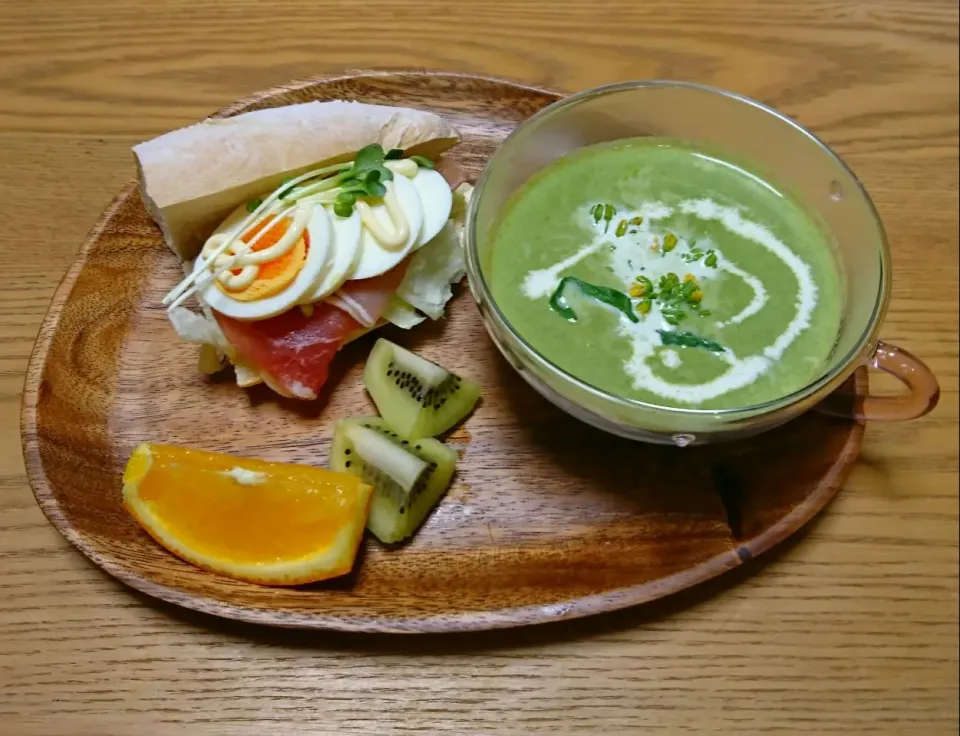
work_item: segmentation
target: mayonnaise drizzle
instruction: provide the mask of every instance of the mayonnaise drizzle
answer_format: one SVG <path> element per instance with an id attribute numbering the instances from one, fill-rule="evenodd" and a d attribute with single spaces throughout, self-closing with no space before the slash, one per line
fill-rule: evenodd
<path id="1" fill-rule="evenodd" d="M 409 222 L 398 200 L 393 182 L 385 182 L 386 193 L 383 199 L 388 218 L 378 218 L 371 207 L 367 202 L 360 200 L 356 202 L 355 206 L 361 217 L 362 223 L 376 240 L 385 248 L 394 249 L 405 245 L 410 235 Z"/>
<path id="2" fill-rule="evenodd" d="M 258 237 L 271 228 L 287 210 L 280 213 L 248 244 L 238 244 L 241 234 L 263 221 L 282 207 L 281 196 L 298 200 L 298 205 L 330 204 L 343 188 L 335 186 L 335 175 L 349 168 L 351 164 L 341 164 L 307 172 L 279 186 L 245 218 L 240 225 L 225 237 L 205 245 L 200 257 L 209 262 L 213 272 L 207 268 L 193 270 L 163 298 L 163 304 L 170 310 L 179 306 L 187 299 L 215 279 L 233 289 L 246 288 L 256 279 L 256 273 L 249 267 L 259 262 L 267 262 L 284 254 L 272 254 L 270 259 L 240 263 Z M 384 225 L 372 212 L 368 204 L 361 200 L 356 203 L 365 224 L 373 236 L 387 248 L 395 248 L 405 243 L 410 234 L 410 225 L 397 199 L 390 182 L 384 182 L 387 189 L 384 201 L 390 223 Z M 393 173 L 413 179 L 420 166 L 413 159 L 400 159 L 383 162 Z M 321 180 L 301 187 L 296 186 L 320 175 L 325 176 Z M 288 243 L 284 243 L 288 250 L 294 245 L 302 232 Z M 242 268 L 240 274 L 231 273 L 238 267 Z"/>
<path id="3" fill-rule="evenodd" d="M 651 253 L 647 247 L 656 236 L 662 241 L 665 231 L 653 229 L 652 224 L 679 212 L 704 220 L 716 221 L 730 232 L 757 243 L 785 263 L 797 279 L 796 313 L 780 336 L 759 355 L 739 357 L 729 348 L 714 356 L 728 367 L 716 378 L 701 384 L 675 384 L 656 375 L 647 360 L 658 353 L 662 366 L 673 369 L 683 363 L 679 351 L 663 348 L 658 331 L 673 329 L 663 318 L 657 303 L 646 317 L 635 323 L 620 314 L 617 332 L 630 340 L 632 351 L 623 368 L 637 390 L 646 390 L 679 403 L 695 405 L 751 384 L 770 369 L 809 324 L 819 296 L 810 267 L 768 229 L 744 217 L 738 209 L 721 205 L 710 199 L 684 200 L 675 209 L 658 202 L 646 203 L 638 210 L 627 211 L 618 208 L 616 220 L 641 216 L 645 221 L 630 234 L 619 238 L 606 231 L 608 224 L 594 222 L 587 207 L 575 213 L 579 224 L 585 221 L 594 233 L 594 239 L 571 256 L 549 267 L 528 271 L 521 288 L 529 299 L 543 299 L 554 291 L 565 271 L 605 246 L 612 246 L 611 267 L 626 286 L 630 284 L 643 265 L 645 275 L 653 281 L 665 272 L 691 272 L 703 283 L 715 279 L 719 270 L 745 280 L 754 293 L 750 303 L 725 323 L 715 323 L 721 328 L 739 324 L 762 310 L 769 298 L 763 282 L 731 261 L 717 249 L 718 269 L 709 269 L 700 262 L 685 264 L 679 256 L 689 246 L 683 240 L 671 254 Z"/>
<path id="4" fill-rule="evenodd" d="M 302 236 L 313 214 L 313 203 L 301 202 L 296 205 L 285 209 L 278 213 L 248 241 L 244 241 L 239 237 L 234 238 L 224 251 L 223 243 L 234 235 L 224 233 L 212 235 L 206 242 L 201 252 L 201 257 L 207 260 L 208 267 L 216 274 L 216 278 L 226 289 L 239 290 L 249 287 L 258 277 L 260 265 L 281 257 L 291 250 Z M 273 245 L 258 251 L 252 250 L 254 245 L 270 230 L 292 211 L 294 213 L 292 222 L 282 237 Z M 232 272 L 237 268 L 242 269 L 238 275 Z"/>

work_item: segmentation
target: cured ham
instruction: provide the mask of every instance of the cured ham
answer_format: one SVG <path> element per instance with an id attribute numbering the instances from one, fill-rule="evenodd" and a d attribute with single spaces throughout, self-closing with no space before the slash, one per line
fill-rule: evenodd
<path id="1" fill-rule="evenodd" d="M 366 327 L 356 319 L 328 302 L 314 305 L 312 312 L 296 307 L 267 320 L 240 321 L 215 312 L 216 319 L 226 337 L 241 358 L 259 370 L 268 384 L 292 396 L 303 399 L 315 399 L 329 375 L 329 367 L 338 351 L 349 337 Z M 348 281 L 339 292 L 360 305 L 375 323 L 404 278 L 409 258 L 383 275 L 369 279 Z"/>

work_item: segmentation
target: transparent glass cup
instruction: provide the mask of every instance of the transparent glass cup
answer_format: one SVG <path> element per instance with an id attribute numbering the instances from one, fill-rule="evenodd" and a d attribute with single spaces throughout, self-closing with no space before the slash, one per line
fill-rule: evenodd
<path id="1" fill-rule="evenodd" d="M 658 81 L 616 83 L 578 93 L 550 105 L 521 124 L 492 156 L 473 194 L 466 225 L 467 272 L 471 291 L 491 338 L 508 361 L 528 383 L 558 407 L 585 422 L 617 435 L 644 441 L 685 446 L 747 436 L 775 427 L 818 405 L 821 410 L 852 415 L 858 419 L 898 421 L 919 417 L 934 408 L 940 392 L 935 377 L 925 364 L 907 352 L 878 339 L 878 331 L 890 298 L 891 260 L 884 229 L 869 196 L 849 168 L 820 140 L 784 115 L 757 102 L 729 92 L 693 84 Z M 678 138 L 718 147 L 753 161 L 771 179 L 786 186 L 822 223 L 833 241 L 845 288 L 842 325 L 835 346 L 819 377 L 797 392 L 763 404 L 723 410 L 702 410 L 669 408 L 620 397 L 590 385 L 554 365 L 515 331 L 493 300 L 489 280 L 494 231 L 502 208 L 513 192 L 544 166 L 576 149 L 596 143 L 644 135 Z M 905 384 L 906 392 L 894 397 L 856 396 L 824 401 L 863 364 L 892 374 Z"/>

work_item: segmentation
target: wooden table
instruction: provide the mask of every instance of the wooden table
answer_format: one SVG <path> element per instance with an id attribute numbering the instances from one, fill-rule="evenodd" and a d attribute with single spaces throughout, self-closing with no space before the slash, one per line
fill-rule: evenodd
<path id="1" fill-rule="evenodd" d="M 418 2 L 115 0 L 48 0 L 0 5 L 0 174 L 5 227 L 0 231 L 0 674 L 0 732 L 12 736 L 32 734 L 553 734 L 638 733 L 948 734 L 958 725 L 958 320 L 958 16 L 956 0 L 719 0 Z M 335 70 L 373 66 L 435 68 L 494 74 L 570 90 L 616 80 L 657 77 L 694 80 L 736 90 L 779 107 L 824 137 L 852 166 L 875 198 L 892 242 L 897 275 L 883 335 L 924 357 L 939 376 L 944 393 L 936 412 L 915 423 L 869 427 L 861 461 L 838 500 L 808 531 L 765 559 L 691 592 L 642 609 L 562 626 L 450 638 L 374 638 L 272 631 L 228 623 L 168 607 L 131 592 L 92 566 L 50 527 L 37 507 L 24 477 L 17 420 L 24 367 L 49 297 L 97 214 L 132 173 L 131 144 L 182 125 L 262 87 Z"/>

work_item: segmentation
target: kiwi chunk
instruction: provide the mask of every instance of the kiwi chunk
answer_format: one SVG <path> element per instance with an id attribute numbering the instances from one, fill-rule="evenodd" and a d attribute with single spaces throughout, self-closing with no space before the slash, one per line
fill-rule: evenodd
<path id="1" fill-rule="evenodd" d="M 455 450 L 432 438 L 406 440 L 390 429 L 384 419 L 377 417 L 362 417 L 339 420 L 335 425 L 329 463 L 332 469 L 359 475 L 373 490 L 367 528 L 383 543 L 394 543 L 402 541 L 413 535 L 447 489 L 454 471 L 457 457 Z"/>
<path id="2" fill-rule="evenodd" d="M 400 436 L 405 438 L 437 436 L 458 422 L 472 410 L 481 393 L 479 386 L 381 337 L 376 343 L 366 363 L 364 374 L 364 383 L 386 424 Z"/>

